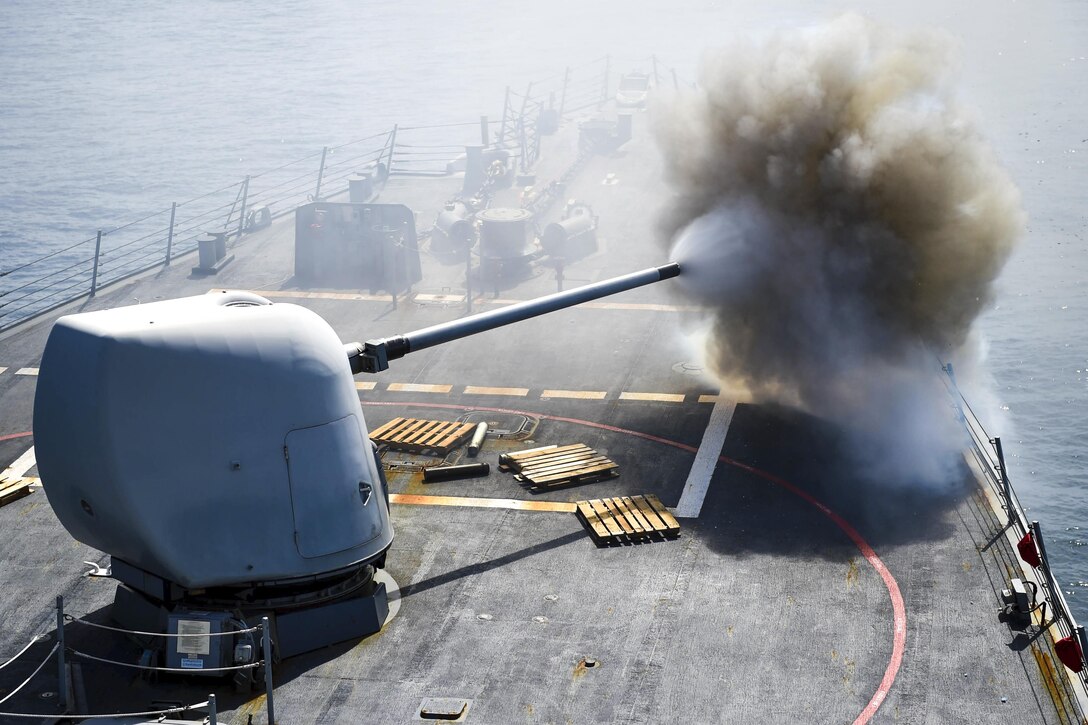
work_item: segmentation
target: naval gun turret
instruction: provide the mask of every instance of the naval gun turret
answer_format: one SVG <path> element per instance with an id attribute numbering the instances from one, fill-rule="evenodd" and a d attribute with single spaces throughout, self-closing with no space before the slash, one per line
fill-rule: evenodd
<path id="1" fill-rule="evenodd" d="M 414 351 L 676 276 L 680 268 L 672 263 L 398 336 L 345 345 L 331 327 L 313 311 L 246 292 L 227 292 L 65 316 L 52 328 L 40 366 L 34 412 L 35 455 L 43 487 L 59 520 L 75 538 L 111 556 L 111 574 L 119 583 L 111 616 L 131 630 L 173 632 L 201 621 L 213 633 L 263 615 L 273 617 L 277 656 L 284 657 L 377 631 L 388 615 L 383 564 L 393 537 L 384 475 L 370 440 L 352 374 L 385 370 L 390 361 Z M 199 652 L 176 652 L 188 638 L 178 637 L 165 647 L 166 666 L 204 670 L 240 663 L 250 651 L 222 636 Z"/>

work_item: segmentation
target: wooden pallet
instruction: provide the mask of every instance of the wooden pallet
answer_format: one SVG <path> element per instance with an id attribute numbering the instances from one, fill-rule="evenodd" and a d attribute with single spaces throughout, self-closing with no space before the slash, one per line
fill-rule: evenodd
<path id="1" fill-rule="evenodd" d="M 38 479 L 32 478 L 4 478 L 0 480 L 0 507 L 27 495 L 33 492 L 33 485 L 38 483 Z"/>
<path id="2" fill-rule="evenodd" d="M 550 446 L 507 454 L 500 456 L 500 470 L 514 471 L 516 480 L 525 482 L 533 489 L 548 489 L 578 483 L 586 483 L 618 475 L 618 464 L 583 444 L 573 444 L 562 446 Z"/>
<path id="3" fill-rule="evenodd" d="M 465 423 L 405 418 L 396 418 L 371 432 L 370 437 L 375 443 L 386 445 L 395 450 L 417 453 L 433 453 L 439 455 L 444 455 L 467 440 L 472 434 L 476 426 L 472 423 Z"/>
<path id="4" fill-rule="evenodd" d="M 587 526 L 593 539 L 599 544 L 617 544 L 678 537 L 680 533 L 679 523 L 654 494 L 577 501 L 577 515 Z"/>

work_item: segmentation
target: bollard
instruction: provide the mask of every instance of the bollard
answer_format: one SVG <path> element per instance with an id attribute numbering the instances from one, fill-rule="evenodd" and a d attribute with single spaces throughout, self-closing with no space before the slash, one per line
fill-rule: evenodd
<path id="1" fill-rule="evenodd" d="M 63 596 L 57 596 L 56 600 L 57 618 L 57 641 L 58 647 L 57 651 L 58 659 L 58 694 L 59 702 L 62 712 L 67 710 L 68 705 L 67 698 L 67 676 L 65 660 L 64 625 L 64 619 Z"/>
<path id="2" fill-rule="evenodd" d="M 274 725 L 275 721 L 274 712 L 272 670 L 272 656 L 270 630 L 269 618 L 266 616 L 262 618 L 262 652 L 264 660 L 264 675 L 266 691 L 266 712 L 269 725 Z"/>
<path id="3" fill-rule="evenodd" d="M 208 695 L 208 721 L 209 725 L 217 725 L 217 712 L 216 697 L 214 693 Z"/>

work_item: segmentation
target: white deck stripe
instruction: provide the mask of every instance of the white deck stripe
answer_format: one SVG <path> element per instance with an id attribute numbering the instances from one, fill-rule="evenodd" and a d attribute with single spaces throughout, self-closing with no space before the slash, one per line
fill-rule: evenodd
<path id="1" fill-rule="evenodd" d="M 24 367 L 15 372 L 16 375 L 31 376 L 37 376 L 39 373 L 39 368 L 35 367 Z"/>
<path id="2" fill-rule="evenodd" d="M 6 469 L 0 475 L 0 479 L 15 479 L 22 478 L 36 463 L 36 459 L 33 445 L 18 458 Z"/>
<path id="3" fill-rule="evenodd" d="M 681 497 L 679 502 L 673 511 L 675 516 L 685 518 L 698 518 L 712 477 L 716 468 L 737 403 L 720 396 L 715 404 L 694 460 Z"/>
<path id="4" fill-rule="evenodd" d="M 7 369 L 7 367 L 0 367 L 0 374 L 4 373 Z"/>

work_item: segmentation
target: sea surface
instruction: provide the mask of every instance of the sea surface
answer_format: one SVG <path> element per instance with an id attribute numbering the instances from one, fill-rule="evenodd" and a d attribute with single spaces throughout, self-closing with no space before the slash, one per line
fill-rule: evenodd
<path id="1" fill-rule="evenodd" d="M 1012 479 L 1031 516 L 1042 523 L 1051 559 L 1079 620 L 1088 621 L 1088 228 L 1088 4 L 1080 0 L 967 2 L 785 3 L 772 4 L 688 0 L 508 3 L 390 2 L 238 2 L 203 0 L 173 3 L 4 0 L 0 13 L 0 271 L 194 196 L 341 143 L 401 124 L 470 121 L 485 113 L 500 118 L 505 85 L 521 86 L 611 53 L 615 70 L 650 69 L 653 52 L 665 73 L 675 69 L 682 82 L 695 80 L 700 55 L 731 37 L 820 22 L 851 9 L 901 27 L 942 27 L 960 46 L 959 91 L 1021 189 L 1029 230 L 999 280 L 996 300 L 976 327 L 986 346 L 990 393 L 979 392 L 977 410 L 991 434 L 1002 436 Z"/>

